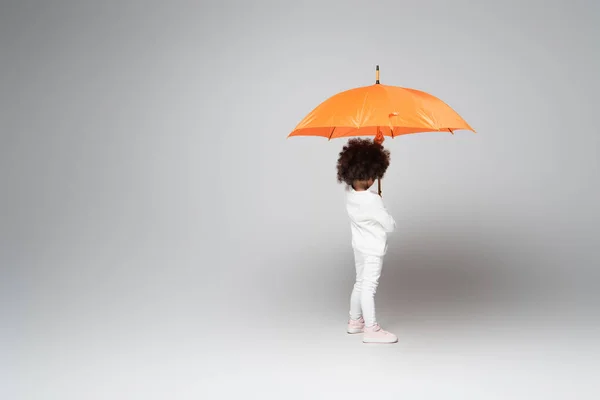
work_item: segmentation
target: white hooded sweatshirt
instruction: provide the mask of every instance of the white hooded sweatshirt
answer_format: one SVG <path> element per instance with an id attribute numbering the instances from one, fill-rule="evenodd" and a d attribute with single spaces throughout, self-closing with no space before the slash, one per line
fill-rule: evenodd
<path id="1" fill-rule="evenodd" d="M 384 256 L 387 250 L 387 234 L 394 231 L 396 227 L 395 221 L 384 206 L 382 199 L 379 195 L 369 190 L 363 191 L 355 191 L 351 186 L 347 186 L 346 191 L 346 201 L 347 211 L 351 221 L 352 239 L 352 243 L 354 250 L 367 255 L 380 256 Z"/>

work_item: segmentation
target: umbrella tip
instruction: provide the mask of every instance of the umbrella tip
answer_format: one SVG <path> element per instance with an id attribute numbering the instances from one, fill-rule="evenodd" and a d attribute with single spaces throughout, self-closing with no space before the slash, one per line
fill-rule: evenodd
<path id="1" fill-rule="evenodd" d="M 380 74 L 379 69 L 379 65 L 376 65 L 376 84 L 380 84 L 379 76 Z"/>

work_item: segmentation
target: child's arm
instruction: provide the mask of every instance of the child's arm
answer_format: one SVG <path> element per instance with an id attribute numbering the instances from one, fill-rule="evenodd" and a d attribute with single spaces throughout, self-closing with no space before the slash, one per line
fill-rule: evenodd
<path id="1" fill-rule="evenodd" d="M 388 212 L 380 196 L 376 195 L 374 203 L 374 217 L 377 222 L 381 224 L 385 231 L 389 233 L 395 231 L 396 223 L 394 219 Z"/>

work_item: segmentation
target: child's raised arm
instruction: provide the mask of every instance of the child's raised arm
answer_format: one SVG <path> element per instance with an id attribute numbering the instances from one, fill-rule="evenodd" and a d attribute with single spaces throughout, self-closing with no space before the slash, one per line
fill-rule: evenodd
<path id="1" fill-rule="evenodd" d="M 379 195 L 375 195 L 374 206 L 374 217 L 377 222 L 382 225 L 382 226 L 387 233 L 394 232 L 396 227 L 396 223 L 393 217 L 389 213 L 384 205 L 383 201 Z"/>

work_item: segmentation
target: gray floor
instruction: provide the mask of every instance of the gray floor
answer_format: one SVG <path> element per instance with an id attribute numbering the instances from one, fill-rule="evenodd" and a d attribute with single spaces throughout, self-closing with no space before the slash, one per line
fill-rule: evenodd
<path id="1" fill-rule="evenodd" d="M 52 282 L 45 281 L 46 291 L 40 288 L 36 300 L 30 299 L 29 311 L 38 317 L 16 316 L 8 332 L 18 333 L 13 342 L 4 398 L 27 399 L 132 399 L 265 398 L 361 398 L 372 394 L 385 399 L 410 398 L 435 399 L 596 399 L 600 393 L 596 379 L 600 352 L 597 295 L 580 285 L 576 291 L 557 270 L 531 271 L 505 270 L 502 274 L 462 259 L 460 265 L 447 258 L 443 268 L 426 253 L 399 256 L 400 248 L 390 254 L 377 298 L 380 323 L 400 336 L 398 345 L 364 345 L 359 336 L 345 334 L 347 299 L 352 282 L 352 265 L 343 261 L 327 268 L 316 261 L 329 255 L 318 253 L 280 261 L 279 266 L 255 267 L 198 292 L 198 278 L 191 278 L 181 266 L 139 279 L 137 269 L 117 281 L 108 277 L 68 295 L 52 294 Z"/>

